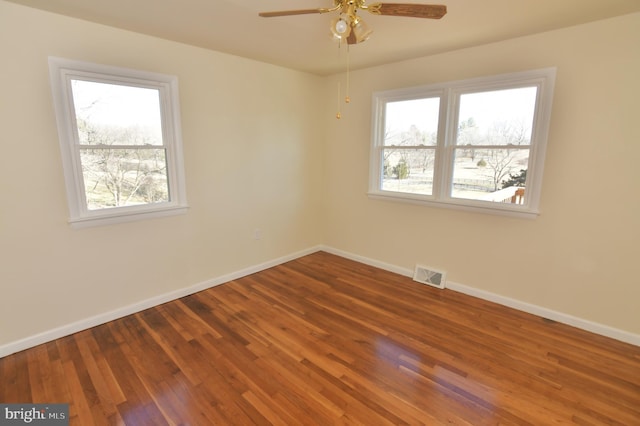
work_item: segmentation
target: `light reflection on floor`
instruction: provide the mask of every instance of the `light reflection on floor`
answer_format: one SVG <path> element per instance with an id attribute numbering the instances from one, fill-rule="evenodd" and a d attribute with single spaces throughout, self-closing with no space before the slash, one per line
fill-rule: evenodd
<path id="1" fill-rule="evenodd" d="M 493 418 L 498 407 L 497 394 L 494 389 L 474 381 L 468 377 L 466 373 L 453 367 L 448 368 L 434 361 L 439 358 L 424 359 L 418 354 L 410 351 L 405 347 L 384 336 L 375 338 L 376 363 L 371 374 L 374 381 L 386 387 L 394 381 L 402 381 L 402 389 L 409 389 L 400 395 L 389 389 L 396 396 L 409 404 L 420 407 L 427 407 L 439 399 L 448 399 L 448 405 L 455 401 L 466 406 L 477 405 L 479 410 L 483 412 L 483 420 Z"/>

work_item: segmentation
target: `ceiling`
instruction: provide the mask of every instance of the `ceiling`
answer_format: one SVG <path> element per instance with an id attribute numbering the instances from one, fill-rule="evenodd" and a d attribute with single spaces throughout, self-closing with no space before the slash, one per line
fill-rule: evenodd
<path id="1" fill-rule="evenodd" d="M 258 12 L 332 7 L 333 0 L 19 0 L 6 0 L 16 3 L 107 25 L 278 65 L 320 75 L 327 75 L 345 70 L 344 56 L 338 44 L 330 38 L 329 23 L 334 14 L 317 14 L 267 18 L 258 17 Z M 361 68 L 463 48 L 579 24 L 640 11 L 640 0 L 442 0 L 431 1 L 407 0 L 412 3 L 433 3 L 447 5 L 448 13 L 440 20 L 386 16 L 375 16 L 363 11 L 359 14 L 375 32 L 368 41 L 349 47 L 349 59 L 352 69 Z M 401 0 L 387 3 L 408 2 Z M 370 4 L 379 0 L 369 0 Z"/>

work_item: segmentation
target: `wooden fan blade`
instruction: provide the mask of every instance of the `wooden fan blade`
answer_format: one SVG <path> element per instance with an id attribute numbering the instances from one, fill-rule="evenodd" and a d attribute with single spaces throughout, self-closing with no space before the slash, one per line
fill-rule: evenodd
<path id="1" fill-rule="evenodd" d="M 320 8 L 321 9 L 309 9 L 295 10 L 283 11 L 267 12 L 263 12 L 259 13 L 259 16 L 264 17 L 277 17 L 282 16 L 299 15 L 306 14 L 321 13 L 325 13 L 329 10 Z"/>
<path id="2" fill-rule="evenodd" d="M 368 6 L 366 10 L 372 13 L 376 14 L 392 16 L 411 17 L 435 19 L 441 19 L 447 12 L 447 7 L 443 5 L 413 4 L 403 3 L 377 3 Z"/>

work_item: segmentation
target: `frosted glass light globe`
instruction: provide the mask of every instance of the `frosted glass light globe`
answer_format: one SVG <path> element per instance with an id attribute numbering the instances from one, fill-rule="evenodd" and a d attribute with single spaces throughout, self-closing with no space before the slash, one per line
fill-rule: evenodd
<path id="1" fill-rule="evenodd" d="M 335 27 L 336 32 L 340 34 L 344 34 L 347 31 L 348 27 L 347 23 L 343 20 L 341 19 L 336 22 Z"/>

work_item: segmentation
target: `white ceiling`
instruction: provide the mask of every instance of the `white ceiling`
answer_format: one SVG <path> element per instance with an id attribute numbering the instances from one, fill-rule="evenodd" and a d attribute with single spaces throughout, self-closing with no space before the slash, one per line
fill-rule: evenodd
<path id="1" fill-rule="evenodd" d="M 329 29 L 330 14 L 316 14 L 269 18 L 260 18 L 257 12 L 332 7 L 333 0 L 6 0 L 16 3 L 116 27 L 321 75 L 344 71 L 344 60 L 337 43 L 331 40 Z M 555 29 L 640 11 L 640 0 L 445 0 L 430 2 L 415 0 L 402 0 L 389 2 L 433 3 L 447 5 L 448 13 L 440 20 L 386 16 L 375 16 L 363 11 L 358 13 L 374 31 L 370 39 L 363 43 L 351 46 L 349 56 L 352 69 L 388 63 Z"/>

